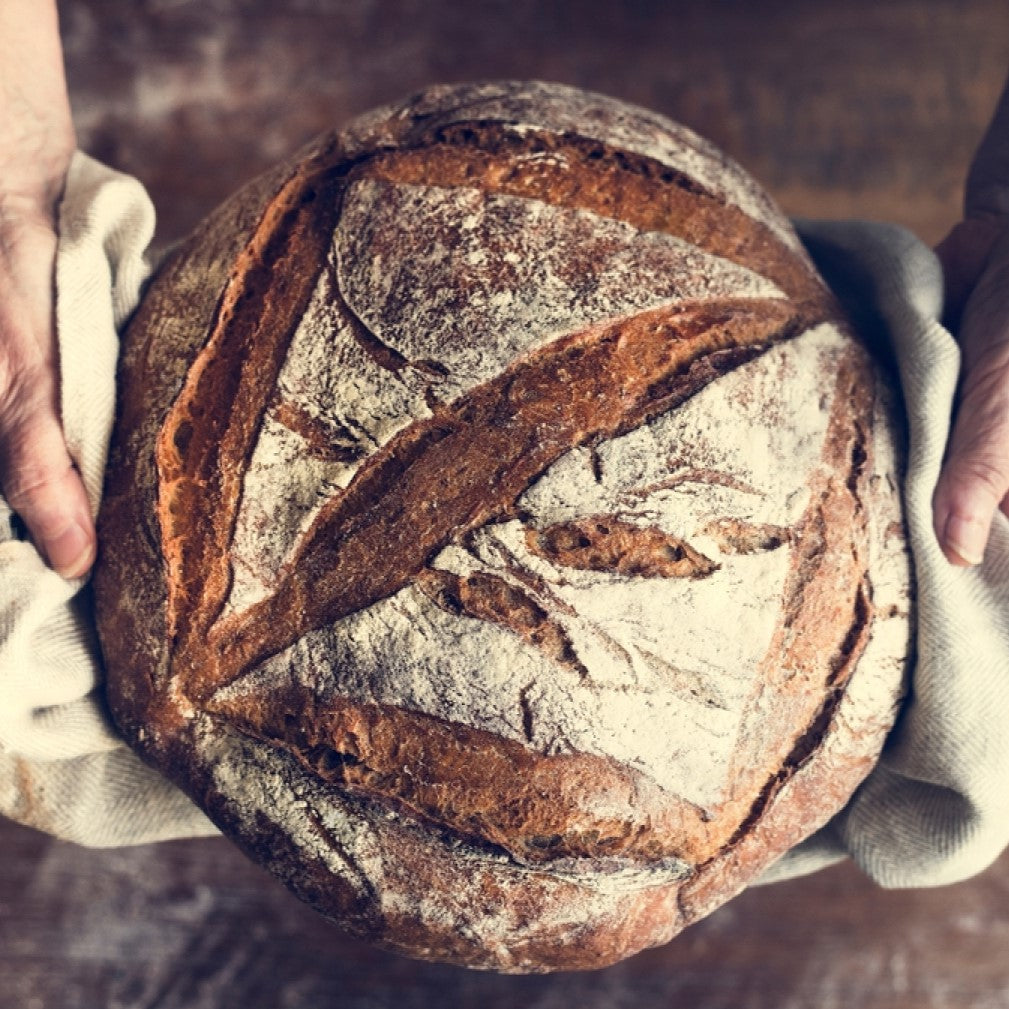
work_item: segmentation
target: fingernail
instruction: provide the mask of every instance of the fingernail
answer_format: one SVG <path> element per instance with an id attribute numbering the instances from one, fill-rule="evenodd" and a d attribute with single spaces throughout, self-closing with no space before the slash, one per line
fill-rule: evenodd
<path id="1" fill-rule="evenodd" d="M 984 522 L 952 514 L 947 521 L 945 531 L 945 541 L 948 548 L 953 551 L 968 565 L 977 565 L 982 562 L 987 538 L 987 528 Z"/>
<path id="2" fill-rule="evenodd" d="M 95 548 L 94 540 L 89 531 L 79 524 L 74 523 L 62 533 L 45 541 L 44 547 L 49 563 L 60 575 L 66 578 L 78 577 L 88 570 L 94 558 Z"/>

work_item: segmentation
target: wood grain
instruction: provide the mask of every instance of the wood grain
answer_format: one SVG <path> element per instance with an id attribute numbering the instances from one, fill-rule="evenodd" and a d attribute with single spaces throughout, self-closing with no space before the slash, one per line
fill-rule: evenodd
<path id="1" fill-rule="evenodd" d="M 1009 67 L 1009 6 L 1000 0 L 848 0 L 828 5 L 792 0 L 727 1 L 473 0 L 464 6 L 443 0 L 301 0 L 278 4 L 262 0 L 77 0 L 60 5 L 75 117 L 82 148 L 146 181 L 159 211 L 159 242 L 177 239 L 225 195 L 318 131 L 432 81 L 529 75 L 589 87 L 658 109 L 700 130 L 748 167 L 793 214 L 891 218 L 936 241 L 958 213 L 963 175 Z M 88 851 L 0 822 L 0 1009 L 322 1009 L 419 1009 L 425 1007 L 645 1009 L 1004 1009 L 1009 1000 L 1009 855 L 973 881 L 934 891 L 881 892 L 850 866 L 745 894 L 668 945 L 599 973 L 510 979 L 415 963 L 346 940 L 221 840 L 190 841 L 109 852 Z"/>
<path id="2" fill-rule="evenodd" d="M 999 1009 L 1009 1004 L 1009 857 L 970 882 L 940 890 L 883 893 L 850 866 L 839 866 L 802 880 L 748 891 L 662 948 L 648 951 L 604 971 L 534 977 L 510 977 L 422 963 L 379 952 L 341 935 L 223 840 L 186 841 L 107 852 L 84 851 L 5 822 L 0 827 L 0 1005 L 7 1009 L 341 1009 L 458 1009 L 480 1005 L 481 1009 L 631 1009 L 948 1009 Z"/>
<path id="3" fill-rule="evenodd" d="M 699 130 L 749 169 L 793 215 L 878 217 L 895 220 L 936 241 L 958 214 L 965 167 L 993 108 L 1009 62 L 1009 6 L 996 0 L 900 0 L 882 5 L 862 0 L 813 5 L 803 0 L 725 0 L 715 7 L 700 0 L 551 0 L 474 0 L 464 5 L 441 0 L 309 0 L 275 5 L 259 0 L 200 3 L 178 0 L 80 0 L 61 5 L 75 118 L 82 147 L 144 178 L 162 214 L 162 239 L 178 238 L 226 194 L 311 136 L 357 113 L 438 81 L 536 77 L 598 90 L 661 111 Z"/>

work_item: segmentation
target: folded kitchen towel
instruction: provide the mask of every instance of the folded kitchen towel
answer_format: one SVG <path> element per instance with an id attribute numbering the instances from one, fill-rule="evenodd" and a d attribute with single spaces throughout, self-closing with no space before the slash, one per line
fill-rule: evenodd
<path id="1" fill-rule="evenodd" d="M 137 758 L 117 736 L 103 705 L 101 668 L 86 581 L 66 581 L 49 569 L 31 544 L 19 537 L 9 509 L 0 497 L 0 813 L 66 839 L 92 846 L 113 846 L 216 833 L 216 829 L 187 797 Z M 100 502 L 108 441 L 114 417 L 118 330 L 138 302 L 148 270 L 144 255 L 154 229 L 154 208 L 140 183 L 78 153 L 72 163 L 60 211 L 56 274 L 62 417 L 68 446 L 82 477 L 95 514 Z"/>
<path id="2" fill-rule="evenodd" d="M 945 447 L 959 368 L 958 344 L 940 324 L 943 276 L 932 251 L 903 229 L 877 222 L 796 222 L 809 250 L 861 329 L 896 366 L 902 388 L 909 438 L 905 500 L 916 581 L 916 653 L 910 693 L 879 764 L 835 821 L 788 854 L 764 876 L 767 881 L 798 875 L 849 856 L 883 886 L 928 886 L 961 880 L 988 866 L 1009 843 L 1009 520 L 997 515 L 984 565 L 960 570 L 947 565 L 932 534 L 930 501 Z M 9 511 L 0 498 L 0 813 L 84 845 L 112 846 L 215 833 L 215 828 L 185 796 L 135 757 L 118 738 L 103 706 L 100 665 L 86 581 L 66 582 L 47 568 L 30 543 L 19 538 Z M 108 439 L 114 416 L 117 331 L 139 301 L 147 271 L 144 254 L 153 232 L 154 211 L 141 184 L 78 153 L 73 162 L 61 210 L 57 271 L 57 308 L 63 417 L 67 440 L 96 512 L 99 505 Z"/>

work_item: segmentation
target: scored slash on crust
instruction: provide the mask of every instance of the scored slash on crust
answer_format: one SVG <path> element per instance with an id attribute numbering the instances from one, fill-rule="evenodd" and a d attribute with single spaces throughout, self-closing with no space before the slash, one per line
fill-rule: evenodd
<path id="1" fill-rule="evenodd" d="M 349 179 L 373 176 L 386 181 L 423 183 L 427 171 L 443 185 L 475 185 L 492 191 L 543 199 L 551 183 L 550 163 L 528 164 L 500 145 L 508 170 L 489 160 L 488 151 L 459 147 L 459 136 L 440 131 L 441 148 L 384 152 L 354 164 L 310 160 L 281 189 L 237 263 L 209 339 L 194 364 L 158 438 L 163 492 L 160 510 L 168 565 L 168 621 L 177 642 L 173 664 L 182 690 L 198 705 L 311 631 L 366 608 L 418 578 L 422 586 L 444 578 L 426 566 L 441 547 L 490 522 L 514 516 L 519 498 L 532 481 L 571 447 L 613 437 L 673 408 L 720 375 L 830 315 L 835 307 L 805 263 L 788 251 L 773 255 L 767 271 L 793 298 L 718 298 L 644 311 L 615 323 L 599 324 L 557 339 L 535 354 L 518 359 L 496 378 L 448 404 L 438 404 L 431 419 L 415 422 L 366 460 L 349 485 L 324 505 L 281 571 L 269 597 L 221 618 L 228 585 L 228 555 L 240 498 L 242 468 L 276 386 L 287 348 L 323 264 Z M 560 203 L 576 204 L 580 209 L 635 216 L 634 206 L 651 207 L 649 220 L 632 220 L 639 225 L 676 221 L 676 231 L 723 256 L 743 258 L 769 242 L 762 226 L 746 218 L 742 239 L 721 237 L 739 230 L 713 228 L 711 214 L 719 212 L 696 188 L 671 186 L 646 161 L 617 152 L 608 158 L 569 140 L 569 155 L 582 157 L 595 173 L 620 172 L 626 190 L 637 186 L 673 194 L 656 207 L 638 192 L 639 202 L 606 206 L 599 195 L 615 189 L 607 178 L 574 194 L 559 189 Z M 529 610 L 536 628 L 526 632 L 562 663 L 578 663 L 563 637 Z M 563 550 L 568 563 L 591 565 L 588 551 L 558 546 L 559 530 L 530 532 L 530 544 L 557 560 Z M 676 544 L 662 573 L 669 577 L 673 565 L 692 577 L 710 573 L 710 563 L 686 544 Z M 602 541 L 610 540 L 607 564 L 635 564 L 633 544 L 614 550 L 614 537 L 597 535 L 596 563 Z M 216 415 L 193 437 L 199 402 L 215 401 Z M 501 614 L 470 593 L 471 605 L 485 620 Z M 423 488 L 436 484 L 444 490 L 435 503 Z M 693 212 L 683 214 L 679 193 L 688 193 Z M 363 324 L 352 318 L 351 330 L 358 342 Z M 333 310 L 349 312 L 338 293 Z M 386 364 L 395 371 L 409 363 L 390 359 Z M 374 343 L 384 360 L 394 351 Z M 524 146 L 544 139 L 524 136 Z M 721 205 L 734 220 L 742 214 Z"/>
<path id="2" fill-rule="evenodd" d="M 468 532 L 515 515 L 518 499 L 534 479 L 571 448 L 615 436 L 671 409 L 714 379 L 820 320 L 834 306 L 802 262 L 786 255 L 774 271 L 777 282 L 801 293 L 801 298 L 721 298 L 654 309 L 575 332 L 515 361 L 497 377 L 451 403 L 436 404 L 432 418 L 415 422 L 363 463 L 349 485 L 324 505 L 289 558 L 271 595 L 242 611 L 219 617 L 225 598 L 228 549 L 237 511 L 242 464 L 268 405 L 297 320 L 319 273 L 293 263 L 322 263 L 338 210 L 320 220 L 304 209 L 319 202 L 339 208 L 349 175 L 417 182 L 410 170 L 422 162 L 410 151 L 385 153 L 349 167 L 309 165 L 283 188 L 249 246 L 260 259 L 237 268 L 214 330 L 164 425 L 160 440 L 170 619 L 178 635 L 175 666 L 183 691 L 198 704 L 225 710 L 210 698 L 307 633 L 374 604 L 414 581 L 444 605 L 456 598 L 465 613 L 509 625 L 563 665 L 580 666 L 564 635 L 531 600 L 485 575 L 467 583 L 427 566 L 439 549 Z M 604 528 L 572 525 L 528 532 L 532 552 L 574 567 L 668 577 L 705 577 L 714 565 L 687 544 L 613 520 Z M 192 440 L 190 415 L 216 374 L 228 374 L 228 361 L 247 361 L 230 386 L 215 386 L 223 429 L 206 428 L 201 442 Z M 338 768 L 344 780 L 393 796 L 403 784 L 380 786 L 375 769 L 350 762 Z M 395 372 L 410 363 L 360 332 L 364 324 L 354 318 L 350 331 Z M 522 164 L 512 174 L 494 172 L 488 187 L 534 189 L 543 179 L 522 177 Z M 749 814 L 749 763 L 737 775 L 738 819 Z M 280 270 L 297 275 L 281 298 L 261 284 Z M 509 832 L 482 813 L 478 827 L 489 837 L 506 837 Z M 448 183 L 473 184 L 472 164 L 454 180 L 443 161 Z M 424 812 L 465 830 L 445 807 Z M 709 242 L 723 254 L 741 254 L 710 231 Z M 667 829 L 670 845 L 685 848 L 684 830 Z M 199 592 L 187 591 L 207 569 L 221 574 L 204 579 Z M 588 190 L 579 200 L 595 212 L 601 209 Z M 558 832 L 553 856 L 573 841 Z M 435 503 L 423 489 L 433 484 L 443 489 Z M 689 220 L 683 229 L 694 239 L 699 225 Z M 337 293 L 333 311 L 350 312 Z M 675 817 L 697 818 L 679 806 Z M 485 754 L 496 746 L 483 739 Z M 185 520 L 175 533 L 176 514 Z M 279 739 L 263 727 L 264 738 Z"/>
<path id="3" fill-rule="evenodd" d="M 649 776 L 609 756 L 537 751 L 534 700 L 529 686 L 517 698 L 524 742 L 401 707 L 314 694 L 302 683 L 263 686 L 247 675 L 310 633 L 414 586 L 442 610 L 505 628 L 584 682 L 592 679 L 563 628 L 564 607 L 535 576 L 503 558 L 502 576 L 478 569 L 459 574 L 433 566 L 437 554 L 497 522 L 523 527 L 527 552 L 555 570 L 707 583 L 716 562 L 686 539 L 604 514 L 537 525 L 527 524 L 518 499 L 551 465 L 578 446 L 592 454 L 597 480 L 603 481 L 596 447 L 676 408 L 715 380 L 823 321 L 841 326 L 836 307 L 806 259 L 771 227 L 655 158 L 575 135 L 480 121 L 451 124 L 419 114 L 376 127 L 377 142 L 326 140 L 261 202 L 265 209 L 233 263 L 208 339 L 190 351 L 167 403 L 153 461 L 136 464 L 140 484 L 148 465 L 157 466 L 158 530 L 116 491 L 108 502 L 166 561 L 167 658 L 143 667 L 134 685 L 112 687 L 113 707 L 125 725 L 157 710 L 158 728 L 141 747 L 160 761 L 183 765 L 187 717 L 290 761 L 343 802 L 395 809 L 471 846 L 491 846 L 510 867 L 555 869 L 616 859 L 621 866 L 674 865 L 683 892 L 670 890 L 672 876 L 643 883 L 643 904 L 663 908 L 667 920 L 608 937 L 612 919 L 583 926 L 610 959 L 668 935 L 701 913 L 712 892 L 726 896 L 767 860 L 752 839 L 772 830 L 777 851 L 799 839 L 809 824 L 775 817 L 775 801 L 815 758 L 866 641 L 872 613 L 863 501 L 870 445 L 859 419 L 872 410 L 872 368 L 855 345 L 840 354 L 822 468 L 813 475 L 809 505 L 795 526 L 723 518 L 696 530 L 728 556 L 787 548 L 791 562 L 781 619 L 761 670 L 759 692 L 787 699 L 777 709 L 758 695 L 748 702 L 724 801 L 705 809 L 660 788 Z M 538 201 L 682 238 L 713 256 L 759 270 L 778 289 L 774 296 L 733 297 L 717 291 L 578 327 L 507 363 L 495 377 L 455 397 L 441 395 L 451 377 L 442 363 L 418 353 L 414 362 L 370 329 L 344 296 L 329 251 L 350 186 L 363 180 L 389 186 L 463 188 L 515 200 Z M 325 270 L 349 338 L 392 377 L 419 371 L 430 416 L 415 419 L 366 457 L 359 436 L 278 395 L 278 379 L 301 316 Z M 265 598 L 229 609 L 230 561 L 248 461 L 267 417 L 300 435 L 317 458 L 356 467 L 308 523 Z M 500 965 L 557 963 L 553 943 L 534 940 L 527 953 L 455 943 L 389 911 L 376 881 L 364 874 L 360 929 L 401 931 L 394 944 L 436 955 Z M 238 829 L 256 857 L 272 866 L 304 859 L 304 853 L 268 850 L 286 844 L 283 827 L 260 813 Z M 286 880 L 328 914 L 350 908 L 314 863 Z M 233 829 L 239 817 L 212 783 L 212 769 L 191 769 L 187 786 Z M 837 775 L 821 805 L 864 773 L 864 762 Z M 690 678 L 664 657 L 649 656 L 672 679 Z M 428 864 L 448 873 L 447 862 L 425 840 Z M 328 836 L 332 828 L 314 811 L 316 832 Z M 348 866 L 358 856 L 336 838 Z"/>

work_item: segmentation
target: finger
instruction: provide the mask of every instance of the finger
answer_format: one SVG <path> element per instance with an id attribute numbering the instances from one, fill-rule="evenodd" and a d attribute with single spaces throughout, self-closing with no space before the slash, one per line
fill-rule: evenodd
<path id="1" fill-rule="evenodd" d="M 77 577 L 87 572 L 95 557 L 96 541 L 92 517 L 86 492 L 67 452 L 60 424 L 52 406 L 37 392 L 29 398 L 23 394 L 8 401 L 0 412 L 0 471 L 3 475 L 2 489 L 12 509 L 20 515 L 37 547 L 51 566 L 64 577 Z"/>
<path id="2" fill-rule="evenodd" d="M 944 304 L 943 323 L 954 332 L 959 329 L 968 298 L 980 279 L 988 262 L 993 247 L 1009 230 L 1009 220 L 985 217 L 965 219 L 956 224 L 934 250 L 942 265 L 944 281 Z"/>
<path id="3" fill-rule="evenodd" d="M 960 396 L 946 458 L 933 499 L 933 514 L 936 533 L 947 559 L 957 565 L 981 563 L 995 511 L 1006 502 L 1009 491 L 1009 258 L 996 260 L 995 256 L 968 302 L 959 339 L 963 348 L 964 373 Z"/>
<path id="4" fill-rule="evenodd" d="M 1009 479 L 1003 458 L 985 447 L 968 448 L 952 453 L 944 466 L 933 498 L 933 511 L 936 536 L 947 560 L 956 566 L 970 566 L 982 563 L 995 512 L 1006 501 L 1009 490 Z"/>

